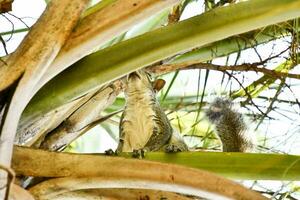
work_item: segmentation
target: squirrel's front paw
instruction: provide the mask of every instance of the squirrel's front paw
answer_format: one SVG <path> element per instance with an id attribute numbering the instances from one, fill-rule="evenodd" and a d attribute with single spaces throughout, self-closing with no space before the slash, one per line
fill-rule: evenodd
<path id="1" fill-rule="evenodd" d="M 141 159 L 145 157 L 145 150 L 143 149 L 134 149 L 132 155 L 133 158 L 140 158 Z"/>
<path id="2" fill-rule="evenodd" d="M 164 151 L 167 153 L 171 153 L 182 152 L 183 150 L 178 146 L 174 144 L 168 144 L 167 146 L 166 144 Z"/>
<path id="3" fill-rule="evenodd" d="M 112 149 L 109 149 L 105 151 L 105 155 L 111 156 L 115 156 L 119 154 L 118 153 L 117 151 L 113 151 Z"/>

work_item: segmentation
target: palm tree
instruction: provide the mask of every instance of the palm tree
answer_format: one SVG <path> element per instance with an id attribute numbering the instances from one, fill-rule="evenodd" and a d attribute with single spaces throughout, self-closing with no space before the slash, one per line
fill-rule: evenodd
<path id="1" fill-rule="evenodd" d="M 215 199 L 221 197 L 240 199 L 265 199 L 260 195 L 220 176 L 241 179 L 299 180 L 299 156 L 276 154 L 265 154 L 206 152 L 193 151 L 171 155 L 160 152 L 147 153 L 145 158 L 151 161 L 129 159 L 126 153 L 119 155 L 126 158 L 61 153 L 69 144 L 95 126 L 104 122 L 111 117 L 116 117 L 125 100 L 117 95 L 124 89 L 120 78 L 133 71 L 143 68 L 159 76 L 170 72 L 171 80 L 168 87 L 161 95 L 161 105 L 174 116 L 173 125 L 182 130 L 187 122 L 173 112 L 192 113 L 194 119 L 185 136 L 201 139 L 202 147 L 213 148 L 218 144 L 210 129 L 200 127 L 202 109 L 209 93 L 205 90 L 211 71 L 219 71 L 229 78 L 228 83 L 236 82 L 240 89 L 230 91 L 230 98 L 240 100 L 242 107 L 252 106 L 257 112 L 252 112 L 251 117 L 256 119 L 257 128 L 268 118 L 276 103 L 294 103 L 278 98 L 284 87 L 292 91 L 289 80 L 299 80 L 300 74 L 290 73 L 298 64 L 299 39 L 298 18 L 300 14 L 300 2 L 296 0 L 274 0 L 222 1 L 206 0 L 204 11 L 199 15 L 180 21 L 183 12 L 191 5 L 201 4 L 192 0 L 161 0 L 103 0 L 96 4 L 85 9 L 89 5 L 89 0 L 51 0 L 43 14 L 14 52 L 0 60 L 0 107 L 1 111 L 0 166 L 0 196 L 5 200 L 10 192 L 12 198 L 23 199 L 26 194 L 30 200 L 32 195 L 37 199 L 94 198 L 100 196 L 131 199 L 142 195 L 155 198 L 162 196 L 172 199 L 192 199 L 200 196 Z M 197 94 L 179 97 L 169 94 L 180 71 L 198 69 L 198 78 L 203 77 L 200 72 L 205 70 L 203 87 L 201 95 L 199 79 Z M 264 58 L 256 51 L 259 46 L 285 37 L 291 37 L 290 47 Z M 238 62 L 239 56 L 244 49 L 251 49 L 258 53 L 259 62 Z M 13 183 L 16 176 L 19 181 L 21 176 L 42 177 L 42 182 L 35 178 L 29 183 L 36 185 L 25 190 Z M 228 57 L 234 53 L 238 55 L 234 65 L 217 65 L 212 63 L 213 58 Z M 242 80 L 242 76 L 227 72 L 258 72 L 262 75 L 246 85 Z M 280 63 L 275 63 L 276 67 L 265 67 L 270 61 L 274 62 L 282 55 L 288 56 Z M 270 100 L 268 108 L 263 108 L 255 102 L 264 99 Z M 276 94 L 271 98 L 262 95 L 273 86 Z M 199 169 L 207 170 L 219 174 L 213 174 Z M 194 196 L 186 196 L 174 193 L 188 194 Z M 103 111 L 107 112 L 108 116 L 103 116 Z M 265 144 L 256 147 L 265 148 Z M 55 152 L 44 151 L 38 149 L 50 150 Z M 299 104 L 296 98 L 295 105 Z M 139 26 L 132 27 L 142 22 Z M 112 188 L 123 188 L 118 190 Z"/>

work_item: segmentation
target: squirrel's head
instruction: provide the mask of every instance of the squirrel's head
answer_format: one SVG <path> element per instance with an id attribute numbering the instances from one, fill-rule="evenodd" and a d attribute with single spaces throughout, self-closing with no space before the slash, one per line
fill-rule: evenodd
<path id="1" fill-rule="evenodd" d="M 232 108 L 233 104 L 231 100 L 224 98 L 217 98 L 210 104 L 209 108 L 206 111 L 206 115 L 211 122 L 214 122 L 220 119 L 226 111 Z"/>
<path id="2" fill-rule="evenodd" d="M 127 84 L 133 86 L 137 89 L 148 89 L 154 92 L 158 92 L 161 88 L 162 89 L 165 84 L 165 81 L 162 79 L 157 79 L 154 81 L 151 80 L 152 78 L 151 74 L 147 72 L 144 70 L 139 70 L 129 74 L 127 77 Z"/>

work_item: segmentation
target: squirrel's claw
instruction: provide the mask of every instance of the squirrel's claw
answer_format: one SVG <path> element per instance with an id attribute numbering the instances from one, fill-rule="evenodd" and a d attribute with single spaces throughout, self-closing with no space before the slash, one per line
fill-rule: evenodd
<path id="1" fill-rule="evenodd" d="M 165 146 L 164 151 L 167 153 L 171 153 L 182 152 L 182 149 L 178 146 L 175 144 L 169 144 Z"/>
<path id="2" fill-rule="evenodd" d="M 117 156 L 118 154 L 118 152 L 116 151 L 111 150 L 113 149 L 109 149 L 105 151 L 105 155 L 110 156 Z"/>
<path id="3" fill-rule="evenodd" d="M 132 155 L 133 158 L 139 158 L 140 159 L 145 158 L 145 150 L 143 149 L 134 149 Z"/>

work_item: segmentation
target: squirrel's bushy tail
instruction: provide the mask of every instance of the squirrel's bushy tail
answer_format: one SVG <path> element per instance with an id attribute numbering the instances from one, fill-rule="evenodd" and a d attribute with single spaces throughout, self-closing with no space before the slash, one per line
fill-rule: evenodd
<path id="1" fill-rule="evenodd" d="M 216 98 L 210 105 L 206 112 L 206 116 L 211 123 L 215 125 L 215 129 L 222 143 L 224 153 L 225 152 L 248 152 L 252 150 L 254 145 L 253 140 L 250 136 L 247 131 L 247 127 L 244 121 L 242 114 L 241 114 L 233 108 L 233 104 L 231 100 L 223 98 Z"/>

